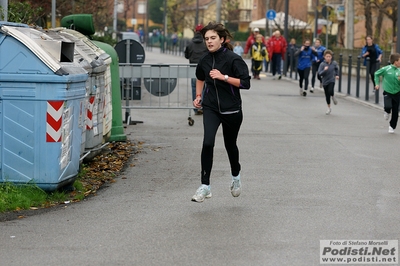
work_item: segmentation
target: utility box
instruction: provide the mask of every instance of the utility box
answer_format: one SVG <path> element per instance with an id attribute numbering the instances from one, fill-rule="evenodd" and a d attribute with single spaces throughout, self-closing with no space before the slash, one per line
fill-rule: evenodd
<path id="1" fill-rule="evenodd" d="M 79 122 L 83 113 L 82 104 L 85 98 L 88 72 L 74 60 L 75 43 L 70 41 L 57 40 L 41 29 L 32 28 L 26 25 L 6 22 L 0 22 L 0 182 L 11 182 L 19 184 L 33 183 L 47 191 L 53 191 L 65 185 L 73 183 L 79 171 L 80 155 L 80 147 L 82 139 L 82 127 Z"/>

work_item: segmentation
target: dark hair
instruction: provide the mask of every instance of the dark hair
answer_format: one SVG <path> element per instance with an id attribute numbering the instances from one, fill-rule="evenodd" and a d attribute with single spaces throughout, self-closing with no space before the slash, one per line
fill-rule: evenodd
<path id="1" fill-rule="evenodd" d="M 329 55 L 333 56 L 333 51 L 331 50 L 326 49 L 324 52 L 324 56 L 327 54 L 331 54 Z"/>
<path id="2" fill-rule="evenodd" d="M 392 65 L 394 62 L 399 60 L 400 58 L 400 54 L 398 53 L 393 53 L 395 54 L 391 54 L 389 60 Z"/>
<path id="3" fill-rule="evenodd" d="M 230 33 L 224 26 L 224 25 L 220 23 L 210 22 L 209 24 L 204 27 L 201 31 L 203 38 L 205 38 L 205 35 L 207 31 L 211 30 L 216 32 L 220 38 L 224 38 L 224 43 L 222 43 L 222 47 L 223 46 L 230 50 L 233 50 L 233 46 L 229 43 L 228 39 L 232 39 L 233 37 Z"/>
<path id="4" fill-rule="evenodd" d="M 321 39 L 320 38 L 316 38 L 315 41 L 318 41 L 322 44 L 323 43 Z"/>

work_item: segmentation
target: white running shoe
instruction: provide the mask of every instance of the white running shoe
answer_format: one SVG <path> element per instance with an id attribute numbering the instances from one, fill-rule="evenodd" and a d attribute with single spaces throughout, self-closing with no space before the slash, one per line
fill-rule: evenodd
<path id="1" fill-rule="evenodd" d="M 310 93 L 313 93 L 314 91 L 314 87 L 311 87 L 310 89 Z"/>
<path id="2" fill-rule="evenodd" d="M 202 184 L 198 189 L 197 189 L 195 194 L 192 198 L 192 201 L 201 203 L 202 202 L 207 198 L 211 198 L 212 194 L 210 190 L 210 186 Z"/>
<path id="3" fill-rule="evenodd" d="M 329 115 L 331 112 L 331 108 L 328 108 L 326 112 L 326 115 Z"/>
<path id="4" fill-rule="evenodd" d="M 241 193 L 241 187 L 240 174 L 236 177 L 232 177 L 232 182 L 230 187 L 231 193 L 233 197 L 238 197 Z"/>
<path id="5" fill-rule="evenodd" d="M 304 90 L 303 89 L 302 96 L 306 97 L 307 96 L 307 92 L 308 91 Z"/>
<path id="6" fill-rule="evenodd" d="M 394 129 L 390 126 L 389 127 L 388 133 L 393 134 L 394 133 Z"/>
<path id="7" fill-rule="evenodd" d="M 387 120 L 389 119 L 389 113 L 385 112 L 384 113 L 384 119 Z"/>
<path id="8" fill-rule="evenodd" d="M 336 98 L 333 96 L 332 97 L 332 98 L 334 105 L 338 105 L 336 104 L 338 103 Z"/>

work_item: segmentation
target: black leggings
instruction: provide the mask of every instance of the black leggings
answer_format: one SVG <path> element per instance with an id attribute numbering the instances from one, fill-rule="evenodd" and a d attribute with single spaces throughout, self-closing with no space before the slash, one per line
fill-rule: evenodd
<path id="1" fill-rule="evenodd" d="M 232 114 L 221 114 L 218 112 L 205 108 L 203 111 L 203 118 L 204 136 L 201 157 L 201 184 L 210 185 L 210 174 L 212 169 L 215 140 L 216 134 L 221 123 L 222 125 L 223 135 L 225 148 L 227 152 L 231 168 L 231 172 L 232 176 L 237 176 L 241 170 L 241 166 L 239 162 L 239 151 L 237 145 L 237 139 L 240 127 L 243 119 L 243 115 L 242 111 Z"/>
<path id="2" fill-rule="evenodd" d="M 309 81 L 310 67 L 309 67 L 302 70 L 298 69 L 299 77 L 299 84 L 300 88 L 304 88 L 304 90 L 307 90 Z M 304 79 L 304 87 L 302 86 L 303 82 Z"/>
<path id="3" fill-rule="evenodd" d="M 318 69 L 321 63 L 322 62 L 313 62 L 312 67 L 312 72 L 311 87 L 313 87 L 314 89 L 316 78 L 317 76 L 317 78 L 321 83 L 321 78 L 319 74 L 318 73 Z"/>
<path id="4" fill-rule="evenodd" d="M 370 67 L 369 71 L 371 80 L 372 80 L 373 85 L 374 89 L 373 87 L 374 90 L 376 85 L 375 83 L 374 76 L 375 72 L 379 69 L 379 62 L 377 61 L 375 62 L 370 62 Z"/>
<path id="5" fill-rule="evenodd" d="M 326 99 L 326 102 L 329 106 L 331 102 L 331 97 L 334 96 L 334 89 L 335 83 L 331 82 L 333 83 L 326 84 L 328 85 L 323 85 L 324 90 Z"/>
<path id="6" fill-rule="evenodd" d="M 252 59 L 252 71 L 254 75 L 259 75 L 262 69 L 262 65 L 263 61 L 259 61 Z"/>

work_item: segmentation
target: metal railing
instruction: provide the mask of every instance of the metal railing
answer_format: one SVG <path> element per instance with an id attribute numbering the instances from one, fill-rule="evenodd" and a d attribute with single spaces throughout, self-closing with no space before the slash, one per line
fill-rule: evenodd
<path id="1" fill-rule="evenodd" d="M 189 125 L 193 125 L 194 121 L 191 117 L 191 112 L 194 108 L 192 103 L 193 99 L 191 81 L 195 76 L 196 64 L 190 64 L 121 64 L 119 66 L 121 85 L 121 94 L 122 100 L 125 100 L 125 105 L 121 108 L 126 109 L 125 118 L 126 123 L 129 124 L 130 114 L 130 109 L 185 109 L 189 110 L 189 118 L 188 116 Z"/>
<path id="2" fill-rule="evenodd" d="M 380 97 L 379 90 L 374 90 L 374 88 L 371 89 L 370 85 L 371 81 L 370 72 L 370 58 L 366 58 L 366 66 L 363 65 L 364 60 L 358 52 L 356 58 L 353 58 L 353 54 L 349 54 L 345 55 L 340 53 L 335 59 L 338 63 L 339 69 L 339 79 L 337 82 L 337 91 L 342 93 L 342 83 L 345 82 L 346 86 L 345 90 L 347 95 L 350 95 L 354 93 L 356 98 L 364 97 L 364 101 L 370 101 L 370 89 L 374 94 L 374 103 L 379 105 Z M 290 73 L 286 73 L 286 77 L 297 79 L 297 72 L 294 78 L 291 70 Z M 377 69 L 382 66 L 386 65 L 389 63 L 382 60 L 378 65 Z M 292 60 L 294 61 L 285 63 L 292 65 L 297 65 L 297 60 Z M 364 87 L 364 92 L 361 87 L 363 83 Z M 290 69 L 295 69 L 295 67 L 290 67 Z"/>

